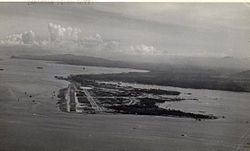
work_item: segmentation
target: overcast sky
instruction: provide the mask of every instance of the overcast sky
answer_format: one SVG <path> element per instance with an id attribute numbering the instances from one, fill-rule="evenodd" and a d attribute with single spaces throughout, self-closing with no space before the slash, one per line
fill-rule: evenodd
<path id="1" fill-rule="evenodd" d="M 193 56 L 225 56 L 250 57 L 250 7 L 243 3 L 234 4 L 178 3 L 93 3 L 89 5 L 83 4 L 67 4 L 63 5 L 39 4 L 26 5 L 25 3 L 21 4 L 12 4 L 0 3 L 0 33 L 1 45 L 33 45 L 41 47 L 55 47 L 58 51 L 67 52 L 75 52 L 87 55 L 92 53 L 100 56 L 109 54 L 126 55 L 142 55 L 151 56 L 155 55 L 168 56 L 174 55 Z"/>

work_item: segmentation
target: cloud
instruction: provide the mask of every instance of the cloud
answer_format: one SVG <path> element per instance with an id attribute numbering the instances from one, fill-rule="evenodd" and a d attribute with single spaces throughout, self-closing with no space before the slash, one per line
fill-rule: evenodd
<path id="1" fill-rule="evenodd" d="M 1 44 L 10 45 L 17 45 L 30 44 L 34 44 L 35 42 L 35 33 L 31 30 L 29 31 L 27 33 L 27 31 L 23 33 L 14 34 L 6 36 L 5 39 L 1 40 Z"/>
<path id="2" fill-rule="evenodd" d="M 81 47 L 84 48 L 92 49 L 93 52 L 93 50 L 100 51 L 104 51 L 108 52 L 112 51 L 116 51 L 120 45 L 120 43 L 116 41 L 108 41 L 103 38 L 100 34 L 96 33 L 95 35 L 88 36 L 83 38 L 79 40 L 80 44 Z"/>
<path id="3" fill-rule="evenodd" d="M 154 55 L 162 53 L 152 45 L 140 44 L 131 46 L 126 49 L 126 46 L 124 46 L 123 49 L 118 41 L 110 40 L 105 40 L 102 35 L 98 33 L 91 35 L 84 35 L 81 33 L 81 29 L 72 27 L 71 26 L 65 27 L 59 24 L 49 23 L 48 28 L 49 37 L 45 38 L 46 39 L 37 38 L 35 33 L 31 29 L 30 31 L 17 34 L 13 34 L 8 36 L 4 39 L 0 41 L 0 44 L 5 45 L 31 45 L 36 46 L 47 49 L 53 48 L 53 50 L 60 52 L 84 52 L 96 54 L 100 53 L 101 54 L 107 53 L 114 54 L 137 55 Z"/>
<path id="4" fill-rule="evenodd" d="M 104 42 L 104 41 L 101 35 L 97 33 L 95 35 L 91 35 L 86 37 L 84 37 L 79 40 L 80 44 L 81 47 L 90 48 L 96 47 L 100 47 Z"/>
<path id="5" fill-rule="evenodd" d="M 112 41 L 108 42 L 104 44 L 107 51 L 108 50 L 113 50 L 118 51 L 120 44 L 119 42 L 115 41 Z"/>
<path id="6" fill-rule="evenodd" d="M 81 33 L 81 29 L 72 27 L 70 26 L 66 27 L 62 25 L 58 24 L 50 23 L 48 25 L 48 29 L 49 37 L 48 37 L 43 38 L 45 39 L 37 38 L 35 33 L 31 30 L 27 32 L 20 33 L 8 35 L 5 39 L 1 40 L 0 43 L 2 45 L 32 45 L 37 46 L 43 48 L 52 48 L 56 50 L 64 52 L 65 50 L 70 51 L 81 51 L 79 50 L 86 51 L 113 51 L 118 48 L 119 44 L 119 42 L 115 41 L 109 41 L 104 39 L 101 34 L 97 33 L 92 35 L 84 35 Z"/>
<path id="7" fill-rule="evenodd" d="M 127 53 L 131 54 L 135 54 L 150 55 L 154 55 L 162 53 L 154 47 L 154 46 L 142 44 L 137 44 L 139 45 L 130 46 L 128 50 L 127 49 Z"/>
<path id="8" fill-rule="evenodd" d="M 80 29 L 71 27 L 70 26 L 68 27 L 62 27 L 64 26 L 57 24 L 59 25 L 51 23 L 50 23 L 48 24 L 49 38 L 50 42 L 55 43 L 59 43 L 64 41 L 68 41 L 77 42 L 79 39 L 81 31 Z"/>
<path id="9" fill-rule="evenodd" d="M 70 51 L 79 51 L 79 49 L 89 50 L 94 51 L 98 51 L 105 50 L 112 47 L 112 43 L 105 41 L 101 35 L 102 34 L 97 33 L 93 35 L 86 35 L 86 36 L 81 33 L 81 29 L 72 27 L 65 27 L 59 24 L 50 23 L 48 24 L 49 38 L 48 37 L 50 46 L 59 47 L 63 49 L 64 48 L 68 49 Z M 45 44 L 45 42 L 42 43 Z"/>
<path id="10" fill-rule="evenodd" d="M 43 46 L 55 47 L 61 49 L 62 51 L 66 49 L 71 52 L 77 51 L 77 52 L 81 51 L 94 53 L 109 51 L 114 51 L 118 48 L 119 44 L 119 42 L 115 41 L 108 41 L 103 38 L 101 34 L 97 33 L 96 33 L 92 35 L 83 35 L 80 29 L 72 27 L 65 27 L 61 25 L 52 23 L 49 23 L 48 26 L 49 38 L 48 36 L 49 41 L 47 43 L 46 41 L 40 42 L 40 46 L 45 47 Z"/>
<path id="11" fill-rule="evenodd" d="M 35 33 L 31 30 L 27 32 L 24 32 L 22 35 L 22 40 L 24 44 L 34 44 L 35 40 Z"/>

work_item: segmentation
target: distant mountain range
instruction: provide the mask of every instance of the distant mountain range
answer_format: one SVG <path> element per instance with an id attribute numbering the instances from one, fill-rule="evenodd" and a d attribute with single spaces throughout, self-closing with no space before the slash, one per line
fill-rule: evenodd
<path id="1" fill-rule="evenodd" d="M 62 54 L 58 55 L 42 55 L 44 56 L 38 55 L 27 55 L 11 56 L 11 58 L 20 59 L 27 59 L 38 60 L 55 61 L 59 63 L 62 63 L 76 65 L 97 66 L 112 67 L 129 67 L 129 64 L 125 62 L 119 61 L 115 61 L 101 58 L 97 57 L 87 56 L 78 56 L 70 54 Z"/>
<path id="2" fill-rule="evenodd" d="M 37 47 L 36 48 L 32 47 L 24 46 L 0 46 L 0 54 L 1 58 L 7 58 L 11 56 L 18 57 L 18 58 L 35 59 L 45 60 L 56 61 L 63 63 L 79 65 L 92 65 L 96 66 L 119 67 L 127 67 L 143 69 L 152 70 L 161 70 L 165 71 L 166 69 L 179 67 L 180 68 L 191 68 L 193 71 L 193 68 L 207 69 L 216 70 L 220 69 L 234 70 L 239 72 L 245 70 L 250 70 L 250 58 L 239 58 L 231 56 L 219 57 L 210 57 L 202 56 L 204 57 L 192 56 L 178 56 L 163 54 L 165 55 L 153 55 L 149 56 L 143 55 L 116 56 L 112 56 L 112 54 L 106 53 L 105 57 L 101 56 L 95 57 L 98 55 L 89 54 L 88 56 L 81 54 L 81 55 L 73 53 L 67 54 L 63 54 L 63 52 L 55 50 L 51 48 L 45 49 Z"/>
<path id="3" fill-rule="evenodd" d="M 151 63 L 128 62 L 122 61 L 117 61 L 95 57 L 87 56 L 78 56 L 70 54 L 64 54 L 62 55 L 46 55 L 42 56 L 38 55 L 28 55 L 12 56 L 11 59 L 26 59 L 39 60 L 54 61 L 58 63 L 70 64 L 75 65 L 97 66 L 110 67 L 121 67 L 139 69 L 149 70 L 151 72 L 145 73 L 138 73 L 116 74 L 94 75 L 82 75 L 81 78 L 85 78 L 105 80 L 112 80 L 128 82 L 135 82 L 147 84 L 151 84 L 182 87 L 188 88 L 209 89 L 250 92 L 250 70 L 235 69 L 225 68 L 216 68 L 186 64 L 182 65 Z M 227 60 L 232 58 L 224 58 Z"/>
<path id="4" fill-rule="evenodd" d="M 35 60 L 58 61 L 56 62 L 77 65 L 85 65 L 94 66 L 117 67 L 124 67 L 129 68 L 144 69 L 154 71 L 165 71 L 174 68 L 174 69 L 178 68 L 188 70 L 186 69 L 192 70 L 196 69 L 203 70 L 215 70 L 225 72 L 229 71 L 238 72 L 245 70 L 250 70 L 250 62 L 246 59 L 240 60 L 236 58 L 232 57 L 216 58 L 208 58 L 202 57 L 204 58 L 190 57 L 178 57 L 166 58 L 166 61 L 162 63 L 152 62 L 121 61 L 106 59 L 98 57 L 88 56 L 79 56 L 71 54 L 55 54 L 53 55 L 22 55 L 12 56 L 12 58 L 34 59 Z"/>
<path id="5" fill-rule="evenodd" d="M 250 70 L 245 70 L 247 71 L 244 71 L 237 73 L 232 76 L 237 77 L 248 79 L 250 78 Z"/>

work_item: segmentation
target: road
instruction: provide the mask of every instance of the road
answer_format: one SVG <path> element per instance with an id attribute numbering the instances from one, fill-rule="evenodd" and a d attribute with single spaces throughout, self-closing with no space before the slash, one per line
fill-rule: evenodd
<path id="1" fill-rule="evenodd" d="M 99 107 L 95 101 L 89 93 L 88 90 L 84 89 L 83 91 L 85 94 L 92 107 L 95 111 L 102 112 L 103 110 L 103 108 Z"/>
<path id="2" fill-rule="evenodd" d="M 68 86 L 68 89 L 66 93 L 65 98 L 67 101 L 67 112 L 70 112 L 71 105 L 70 105 L 72 102 L 75 103 L 76 112 L 83 112 L 78 109 L 78 108 L 80 105 L 79 101 L 78 103 L 78 97 L 77 99 L 76 92 L 77 88 L 74 83 L 70 83 Z M 82 92 L 84 92 L 89 102 L 94 110 L 98 112 L 102 112 L 103 110 L 103 108 L 99 106 L 93 98 L 88 91 L 89 90 L 83 89 Z"/>
<path id="3" fill-rule="evenodd" d="M 65 98 L 67 102 L 66 101 L 67 107 L 67 112 L 70 112 L 70 83 L 67 90 L 67 91 L 65 95 Z"/>

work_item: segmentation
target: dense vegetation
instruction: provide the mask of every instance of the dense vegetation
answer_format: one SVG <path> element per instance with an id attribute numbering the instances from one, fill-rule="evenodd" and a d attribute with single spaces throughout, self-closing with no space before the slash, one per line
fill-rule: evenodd
<path id="1" fill-rule="evenodd" d="M 171 86 L 187 88 L 204 89 L 224 90 L 231 91 L 246 92 L 250 92 L 250 90 L 248 86 L 250 85 L 250 78 L 249 80 L 241 81 L 240 79 L 237 81 L 233 78 L 222 76 L 216 75 L 218 76 L 209 75 L 201 73 L 199 74 L 177 74 L 166 72 L 149 72 L 147 73 L 130 73 L 112 74 L 90 75 L 77 75 L 72 77 L 76 80 L 85 79 L 103 80 L 106 81 L 117 81 L 128 82 L 146 84 L 160 85 L 167 86 Z"/>
<path id="2" fill-rule="evenodd" d="M 180 111 L 180 110 L 169 109 L 165 109 L 157 107 L 157 106 L 150 103 L 145 104 L 147 105 L 143 104 L 139 105 L 138 104 L 134 105 L 127 105 L 111 106 L 108 108 L 115 110 L 115 112 L 125 114 L 130 114 L 145 115 L 149 115 L 166 116 L 173 116 L 190 118 L 201 119 L 217 119 L 217 117 L 212 115 L 206 115 L 193 113 Z"/>

